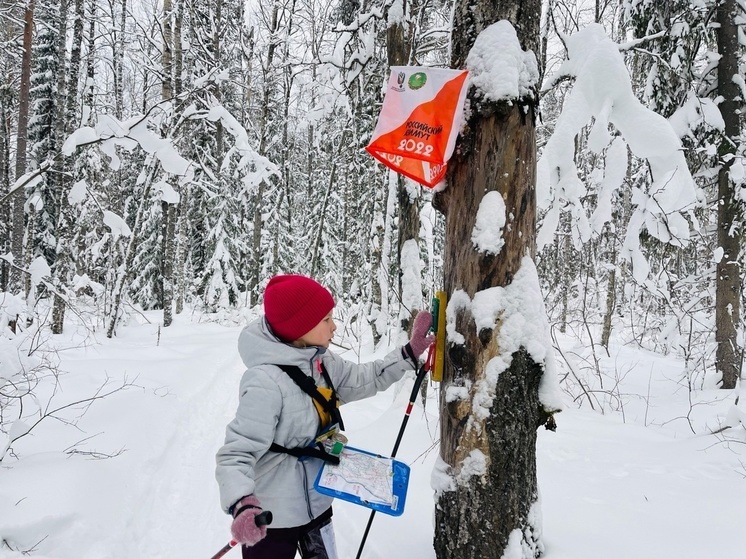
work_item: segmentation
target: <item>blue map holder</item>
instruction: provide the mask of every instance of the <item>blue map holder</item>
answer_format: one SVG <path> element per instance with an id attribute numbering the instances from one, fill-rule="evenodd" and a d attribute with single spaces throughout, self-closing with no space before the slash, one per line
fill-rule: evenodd
<path id="1" fill-rule="evenodd" d="M 325 487 L 319 486 L 319 482 L 324 475 L 327 467 L 334 467 L 325 462 L 321 469 L 314 483 L 314 487 L 319 493 L 353 503 L 386 514 L 393 516 L 399 516 L 403 514 L 405 506 L 410 474 L 410 467 L 404 463 L 391 458 L 393 472 L 393 503 L 389 505 L 362 500 L 358 495 Z M 344 450 L 363 454 L 375 457 L 389 459 L 390 458 L 352 447 L 347 446 Z"/>

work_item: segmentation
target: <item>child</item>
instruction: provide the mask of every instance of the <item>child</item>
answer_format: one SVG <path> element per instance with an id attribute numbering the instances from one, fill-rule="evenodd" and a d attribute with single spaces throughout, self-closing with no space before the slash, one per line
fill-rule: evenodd
<path id="1" fill-rule="evenodd" d="M 315 491 L 313 484 L 324 461 L 335 461 L 324 449 L 312 446 L 319 432 L 334 422 L 341 423 L 338 404 L 365 398 L 385 389 L 417 366 L 417 359 L 434 340 L 428 333 L 432 319 L 429 312 L 417 313 L 409 343 L 373 363 L 355 364 L 327 351 L 336 329 L 332 314 L 334 303 L 331 293 L 313 279 L 298 275 L 281 275 L 271 278 L 264 293 L 265 317 L 248 325 L 239 336 L 239 352 L 247 368 L 240 383 L 240 399 L 236 416 L 227 427 L 225 444 L 218 452 L 216 474 L 223 509 L 234 517 L 231 529 L 234 540 L 242 544 L 243 559 L 293 559 L 297 549 L 303 558 L 336 559 L 330 498 Z M 272 527 L 257 526 L 256 518 L 265 508 L 273 513 Z"/>

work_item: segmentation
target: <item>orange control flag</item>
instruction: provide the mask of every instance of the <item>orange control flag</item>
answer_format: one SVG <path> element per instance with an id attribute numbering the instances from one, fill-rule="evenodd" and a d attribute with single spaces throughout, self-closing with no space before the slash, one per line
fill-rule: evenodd
<path id="1" fill-rule="evenodd" d="M 366 148 L 368 152 L 386 166 L 428 187 L 434 187 L 445 175 L 447 161 L 453 152 L 462 117 L 462 109 L 467 91 L 466 83 L 467 71 L 435 68 L 400 66 L 392 66 L 391 72 L 381 112 L 370 143 Z"/>

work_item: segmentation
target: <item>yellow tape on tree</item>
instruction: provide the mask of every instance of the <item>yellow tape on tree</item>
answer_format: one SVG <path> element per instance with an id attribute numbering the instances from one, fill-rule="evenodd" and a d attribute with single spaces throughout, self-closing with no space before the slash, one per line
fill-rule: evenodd
<path id="1" fill-rule="evenodd" d="M 435 382 L 441 382 L 443 374 L 445 345 L 446 325 L 446 314 L 447 296 L 444 291 L 437 291 L 435 297 L 438 301 L 438 312 L 436 334 L 436 349 L 435 362 L 431 372 L 431 380 Z"/>

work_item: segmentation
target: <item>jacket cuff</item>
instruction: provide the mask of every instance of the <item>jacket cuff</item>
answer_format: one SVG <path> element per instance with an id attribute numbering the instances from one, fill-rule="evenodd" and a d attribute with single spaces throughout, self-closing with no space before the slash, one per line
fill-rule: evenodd
<path id="1" fill-rule="evenodd" d="M 239 499 L 229 507 L 227 511 L 230 516 L 234 518 L 234 513 L 236 510 L 239 504 L 244 497 L 242 497 Z"/>
<path id="2" fill-rule="evenodd" d="M 411 347 L 410 343 L 408 343 L 402 347 L 402 355 L 404 359 L 409 359 L 413 365 L 415 369 L 418 367 L 418 360 Z"/>

